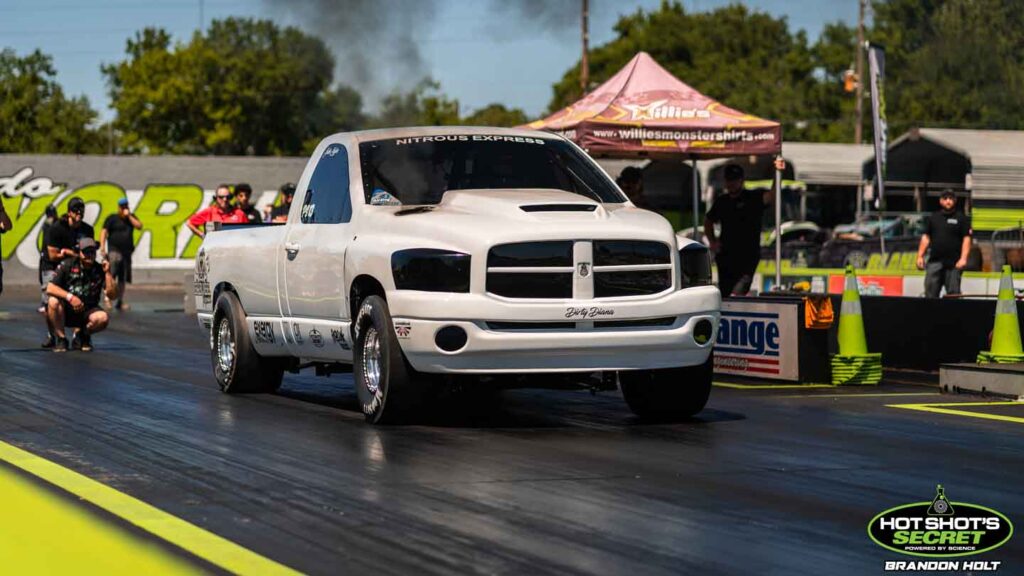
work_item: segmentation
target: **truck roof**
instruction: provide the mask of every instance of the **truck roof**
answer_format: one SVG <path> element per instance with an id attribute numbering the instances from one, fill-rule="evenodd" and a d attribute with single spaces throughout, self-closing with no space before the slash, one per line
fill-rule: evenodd
<path id="1" fill-rule="evenodd" d="M 472 135 L 476 134 L 485 135 L 502 135 L 561 140 L 557 134 L 541 131 L 513 128 L 506 128 L 479 126 L 427 126 L 425 127 L 407 127 L 366 130 L 335 134 L 334 136 L 345 134 L 352 137 L 358 142 L 396 138 L 447 135 L 457 135 L 461 134 Z"/>

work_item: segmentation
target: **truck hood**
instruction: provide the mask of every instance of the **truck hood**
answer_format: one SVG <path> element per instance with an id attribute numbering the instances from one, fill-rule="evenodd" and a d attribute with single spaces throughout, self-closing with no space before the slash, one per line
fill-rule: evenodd
<path id="1" fill-rule="evenodd" d="M 362 228 L 364 234 L 374 230 L 387 230 L 392 235 L 437 240 L 444 244 L 469 248 L 485 244 L 550 239 L 604 238 L 609 239 L 643 239 L 674 243 L 674 233 L 668 221 L 658 214 L 626 204 L 602 204 L 570 192 L 546 189 L 504 189 L 500 190 L 464 190 L 448 192 L 439 204 L 434 206 L 368 206 Z"/>

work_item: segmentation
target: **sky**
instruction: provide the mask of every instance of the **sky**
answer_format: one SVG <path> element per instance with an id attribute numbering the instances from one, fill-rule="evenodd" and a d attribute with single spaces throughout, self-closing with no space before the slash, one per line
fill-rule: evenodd
<path id="1" fill-rule="evenodd" d="M 176 41 L 186 41 L 202 23 L 229 16 L 261 17 L 304 28 L 311 11 L 301 12 L 293 7 L 325 4 L 332 0 L 0 0 L 0 46 L 24 55 L 37 48 L 53 56 L 59 82 L 70 95 L 85 94 L 104 120 L 113 117 L 99 65 L 123 60 L 126 39 L 145 26 L 163 26 Z M 580 58 L 580 29 L 578 21 L 544 27 L 531 25 L 528 20 L 491 8 L 501 0 L 433 0 L 428 22 L 410 32 L 423 60 L 416 71 L 433 77 L 447 96 L 459 99 L 463 115 L 494 102 L 524 109 L 531 118 L 541 116 L 550 101 L 552 85 Z M 804 29 L 813 41 L 825 23 L 840 20 L 852 24 L 857 20 L 857 0 L 749 0 L 744 4 L 776 16 L 786 16 L 792 29 Z M 597 46 L 614 39 L 613 25 L 621 14 L 657 9 L 662 0 L 590 0 L 590 46 Z M 381 65 L 376 71 L 377 88 L 367 89 L 363 100 L 371 111 L 380 94 L 397 87 L 408 88 L 418 80 L 406 68 Z M 371 42 L 370 51 L 384 53 L 397 44 L 390 29 L 362 42 Z M 689 0 L 682 3 L 688 11 L 701 11 L 732 3 L 728 0 Z M 579 4 L 579 0 L 539 0 L 548 3 Z M 336 80 L 345 82 L 345 70 L 340 68 Z M 336 46 L 344 42 L 345 38 L 330 38 Z M 358 5 L 376 0 L 355 1 Z M 404 0 L 391 0 L 392 6 Z"/>

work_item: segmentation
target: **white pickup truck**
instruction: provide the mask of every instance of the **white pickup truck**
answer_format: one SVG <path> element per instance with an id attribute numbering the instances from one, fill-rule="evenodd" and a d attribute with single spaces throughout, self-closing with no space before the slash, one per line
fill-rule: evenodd
<path id="1" fill-rule="evenodd" d="M 194 288 L 200 324 L 209 331 L 214 375 L 224 392 L 273 391 L 281 384 L 283 372 L 313 365 L 319 373 L 352 370 L 361 407 L 371 423 L 395 422 L 407 418 L 446 375 L 467 375 L 526 386 L 546 386 L 553 378 L 618 386 L 632 411 L 644 417 L 674 417 L 698 413 L 707 403 L 712 377 L 712 348 L 719 320 L 720 292 L 712 285 L 708 252 L 703 245 L 677 236 L 662 216 L 635 207 L 590 157 L 568 140 L 548 133 L 509 129 L 448 127 L 396 129 L 335 134 L 320 142 L 302 174 L 286 225 L 225 227 L 207 234 L 196 259 Z"/>

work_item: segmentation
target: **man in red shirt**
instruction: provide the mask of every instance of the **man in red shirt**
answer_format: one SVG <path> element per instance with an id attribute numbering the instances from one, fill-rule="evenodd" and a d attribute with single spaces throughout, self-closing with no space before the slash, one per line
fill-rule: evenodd
<path id="1" fill-rule="evenodd" d="M 205 236 L 205 225 L 209 222 L 218 222 L 232 224 L 242 224 L 247 223 L 247 218 L 244 212 L 237 207 L 230 204 L 232 193 L 227 185 L 221 184 L 216 190 L 214 204 L 195 213 L 187 222 L 189 229 L 201 238 Z"/>

